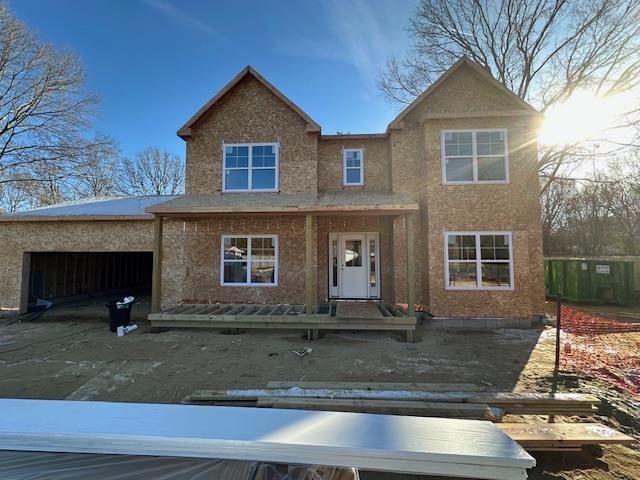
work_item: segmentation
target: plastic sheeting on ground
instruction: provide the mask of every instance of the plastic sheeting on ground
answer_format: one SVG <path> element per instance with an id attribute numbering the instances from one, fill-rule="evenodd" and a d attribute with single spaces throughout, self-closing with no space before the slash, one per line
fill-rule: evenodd
<path id="1" fill-rule="evenodd" d="M 0 479 L 7 480 L 137 480 L 143 479 L 164 480 L 359 480 L 358 472 L 353 469 L 341 469 L 328 467 L 275 465 L 248 461 L 220 460 L 191 458 L 88 454 L 12 451 L 0 451 Z"/>

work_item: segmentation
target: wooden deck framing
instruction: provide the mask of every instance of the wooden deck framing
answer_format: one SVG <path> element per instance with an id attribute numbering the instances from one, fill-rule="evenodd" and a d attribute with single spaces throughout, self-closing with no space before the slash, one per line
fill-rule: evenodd
<path id="1" fill-rule="evenodd" d="M 270 305 L 250 304 L 187 304 L 175 306 L 158 313 L 151 313 L 148 317 L 152 328 L 165 327 L 194 328 L 261 328 L 266 329 L 275 328 L 302 329 L 310 331 L 327 330 L 373 330 L 398 331 L 404 333 L 407 341 L 413 341 L 413 334 L 416 324 L 416 318 L 397 306 L 387 303 L 376 303 L 383 317 L 375 318 L 352 318 L 332 315 L 333 308 L 328 308 L 324 305 L 315 306 L 311 313 L 305 313 L 305 304 L 275 304 Z M 309 335 L 313 338 L 317 337 L 317 333 Z M 319 311 L 326 311 L 329 313 L 316 313 Z"/>

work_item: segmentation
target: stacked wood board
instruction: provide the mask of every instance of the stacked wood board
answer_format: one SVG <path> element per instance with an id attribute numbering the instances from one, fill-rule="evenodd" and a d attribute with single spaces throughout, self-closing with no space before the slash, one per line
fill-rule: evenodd
<path id="1" fill-rule="evenodd" d="M 0 399 L 0 450 L 114 454 L 214 458 L 349 467 L 377 471 L 502 480 L 526 479 L 526 469 L 535 466 L 535 460 L 492 423 L 466 420 L 376 415 L 342 412 L 317 412 L 293 410 L 175 405 Z"/>
<path id="2" fill-rule="evenodd" d="M 298 410 L 356 412 L 395 415 L 486 420 L 500 423 L 504 414 L 529 415 L 589 416 L 594 414 L 601 401 L 593 395 L 570 393 L 543 394 L 539 393 L 499 393 L 481 392 L 479 387 L 473 384 L 450 383 L 318 382 L 269 382 L 266 389 L 238 390 L 200 390 L 185 399 L 187 403 L 206 404 L 244 405 Z M 585 445 L 613 443 L 626 444 L 634 440 L 600 424 L 571 424 L 559 423 L 511 424 L 502 424 L 501 428 L 525 448 L 532 451 L 578 451 Z"/>
<path id="3" fill-rule="evenodd" d="M 553 394 L 533 393 L 480 393 L 469 397 L 466 401 L 470 403 L 486 403 L 492 406 L 502 408 L 506 414 L 527 415 L 555 415 L 578 416 L 590 416 L 596 412 L 601 403 L 600 399 L 592 395 L 573 393 L 557 393 Z"/>
<path id="4" fill-rule="evenodd" d="M 498 427 L 528 451 L 578 451 L 587 445 L 618 444 L 629 444 L 637 442 L 634 438 L 623 434 L 613 429 L 598 423 L 541 423 L 505 423 L 497 424 Z"/>
<path id="5" fill-rule="evenodd" d="M 457 404 L 461 413 L 453 416 L 464 417 L 463 411 L 474 412 L 473 404 L 480 409 L 491 408 L 494 416 L 499 419 L 498 411 L 507 414 L 519 414 L 583 416 L 594 415 L 601 401 L 595 396 L 569 393 L 544 394 L 536 393 L 487 393 L 468 391 L 474 389 L 468 384 L 448 384 L 451 391 L 447 391 L 444 384 L 433 384 L 434 388 L 430 389 L 428 384 L 374 384 L 376 388 L 369 388 L 367 384 L 347 383 L 335 383 L 333 389 L 321 382 L 298 383 L 296 387 L 288 382 L 268 384 L 273 388 L 238 390 L 199 390 L 184 399 L 184 403 L 199 404 L 227 404 L 240 401 L 245 405 L 270 406 L 270 397 L 283 408 L 301 408 L 306 404 L 311 409 L 323 410 L 330 409 L 352 411 L 376 413 L 386 405 L 389 409 L 384 413 L 405 414 L 412 415 L 417 414 L 418 403 L 404 403 L 408 408 L 407 413 L 403 413 L 402 402 L 422 402 L 424 416 L 437 416 L 437 410 L 453 410 Z M 295 407 L 287 407 L 285 399 L 295 399 Z M 450 404 L 445 406 L 437 406 L 436 403 Z M 359 400 L 359 402 L 346 402 L 346 400 Z M 479 418 L 492 418 L 482 415 Z M 322 403 L 317 399 L 326 399 Z"/>
<path id="6" fill-rule="evenodd" d="M 328 411 L 361 412 L 381 414 L 470 419 L 496 421 L 502 413 L 497 410 L 492 410 L 487 404 L 473 404 L 438 402 L 379 400 L 308 398 L 270 397 L 258 397 L 256 403 L 257 407 L 264 407 Z"/>

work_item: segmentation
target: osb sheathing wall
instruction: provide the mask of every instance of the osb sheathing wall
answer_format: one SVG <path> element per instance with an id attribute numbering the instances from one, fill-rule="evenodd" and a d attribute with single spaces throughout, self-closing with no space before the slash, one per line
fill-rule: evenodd
<path id="1" fill-rule="evenodd" d="M 317 191 L 317 134 L 307 134 L 307 123 L 295 112 L 272 92 L 252 76 L 248 74 L 218 102 L 192 129 L 192 137 L 187 140 L 186 167 L 186 194 L 219 194 L 222 190 L 222 143 L 279 143 L 279 192 L 292 194 L 297 193 L 313 194 Z"/>
<path id="2" fill-rule="evenodd" d="M 318 144 L 318 191 L 323 192 L 352 191 L 391 192 L 391 165 L 389 143 L 386 138 L 356 139 L 342 138 L 340 139 L 321 139 Z M 343 186 L 343 149 L 364 149 L 364 186 Z"/>
<path id="3" fill-rule="evenodd" d="M 527 317 L 541 310 L 544 299 L 544 288 L 542 266 L 542 244 L 535 136 L 535 120 L 526 116 L 514 116 L 474 118 L 434 119 L 429 117 L 458 112 L 488 112 L 523 109 L 498 89 L 480 80 L 477 74 L 467 67 L 463 67 L 453 74 L 420 105 L 404 119 L 405 129 L 392 131 L 390 138 L 393 158 L 392 183 L 394 191 L 410 194 L 421 203 L 420 241 L 416 244 L 421 254 L 417 255 L 418 269 L 423 280 L 416 301 L 426 303 L 433 315 L 445 317 Z M 457 291 L 445 290 L 444 234 L 446 230 L 473 231 L 513 231 L 513 247 L 515 278 L 515 289 L 508 291 Z M 509 183 L 505 185 L 480 185 L 448 186 L 442 184 L 441 133 L 442 129 L 464 129 L 470 128 L 507 128 L 509 143 Z M 397 228 L 393 236 L 399 251 L 403 233 Z M 404 288 L 398 281 L 396 269 L 396 290 L 401 297 Z"/>
<path id="4" fill-rule="evenodd" d="M 392 217 L 386 216 L 346 216 L 326 217 L 317 217 L 318 233 L 318 280 L 319 298 L 324 300 L 328 298 L 329 266 L 328 256 L 329 252 L 329 233 L 364 232 L 379 232 L 379 244 L 381 287 L 380 292 L 381 298 L 390 301 L 394 298 L 393 282 L 394 278 Z"/>
<path id="5" fill-rule="evenodd" d="M 20 307 L 23 270 L 23 253 L 28 252 L 131 251 L 153 251 L 153 226 L 150 220 L 133 220 L 131 221 L 80 221 L 0 222 L 0 287 L 0 308 L 16 309 Z"/>
<path id="6" fill-rule="evenodd" d="M 182 302 L 267 303 L 304 303 L 305 289 L 305 216 L 240 217 L 231 216 L 206 219 L 176 220 L 170 219 L 164 221 L 162 307 Z M 262 235 L 278 235 L 278 286 L 268 287 L 220 286 L 221 235 Z M 317 242 L 314 241 L 313 269 L 317 272 Z M 317 228 L 314 221 L 313 236 L 317 239 Z"/>
<path id="7" fill-rule="evenodd" d="M 430 295 L 434 313 L 439 316 L 526 317 L 541 310 L 544 298 L 542 238 L 540 223 L 539 188 L 537 173 L 535 143 L 531 137 L 532 128 L 529 120 L 520 118 L 509 120 L 497 118 L 471 121 L 467 123 L 470 127 L 487 128 L 508 126 L 509 151 L 509 185 L 495 185 L 445 186 L 435 175 L 441 171 L 439 130 L 458 127 L 456 122 L 446 121 L 429 121 L 426 127 L 426 144 L 428 169 L 434 173 L 428 177 L 427 201 L 431 207 L 428 219 L 428 236 L 430 261 Z M 444 291 L 444 230 L 479 231 L 512 231 L 515 288 L 511 291 Z"/>

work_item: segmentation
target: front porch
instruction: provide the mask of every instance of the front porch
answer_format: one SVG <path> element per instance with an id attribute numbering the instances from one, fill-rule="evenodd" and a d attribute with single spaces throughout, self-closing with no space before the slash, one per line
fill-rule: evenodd
<path id="1" fill-rule="evenodd" d="M 390 194 L 370 194 L 362 192 L 300 196 L 294 195 L 235 195 L 184 197 L 147 209 L 155 215 L 151 327 L 303 328 L 315 338 L 318 330 L 395 330 L 403 332 L 410 341 L 415 325 L 415 265 L 414 252 L 416 213 L 420 208 L 407 197 Z M 391 282 L 397 268 L 403 272 L 401 282 L 407 286 L 401 296 L 396 295 Z M 393 220 L 399 218 L 402 237 L 393 245 Z M 169 249 L 163 244 L 166 219 L 172 226 Z M 367 300 L 353 303 L 336 302 L 334 297 Z M 370 305 L 359 311 L 346 305 Z M 171 279 L 171 288 L 163 288 L 164 279 Z M 396 303 L 408 305 L 406 310 L 400 309 Z M 168 255 L 171 265 L 163 265 Z M 177 261 L 176 250 L 183 256 Z"/>
<path id="2" fill-rule="evenodd" d="M 416 316 L 410 314 L 401 306 L 383 302 L 343 302 L 331 301 L 314 305 L 310 313 L 305 313 L 306 306 L 302 304 L 276 304 L 266 305 L 244 304 L 184 304 L 171 307 L 157 313 L 151 313 L 148 318 L 153 329 L 172 327 L 189 328 L 213 328 L 236 329 L 254 328 L 271 329 L 277 328 L 306 330 L 310 339 L 317 339 L 319 330 L 365 330 L 396 331 L 401 333 L 406 342 L 413 342 L 413 333 L 416 327 Z"/>

